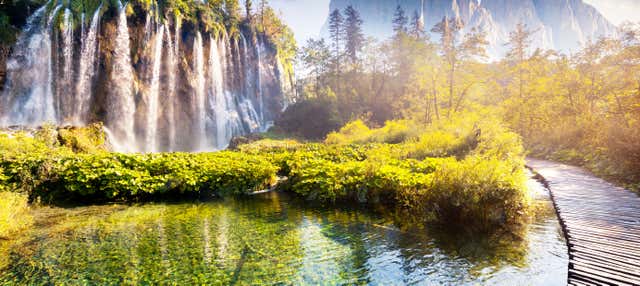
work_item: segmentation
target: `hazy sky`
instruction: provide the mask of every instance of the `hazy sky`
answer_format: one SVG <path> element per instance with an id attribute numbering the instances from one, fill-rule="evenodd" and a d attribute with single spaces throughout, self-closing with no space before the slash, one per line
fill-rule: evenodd
<path id="1" fill-rule="evenodd" d="M 585 0 L 583 1 L 592 5 L 598 9 L 608 20 L 617 25 L 621 23 L 626 20 L 636 22 L 640 21 L 640 0 Z"/>
<path id="2" fill-rule="evenodd" d="M 269 2 L 277 11 L 281 12 L 285 21 L 294 31 L 297 41 L 301 44 L 309 38 L 318 37 L 321 29 L 329 12 L 329 0 L 269 0 Z M 608 20 L 617 25 L 626 20 L 636 22 L 640 21 L 640 0 L 582 0 L 596 7 Z"/>
<path id="3" fill-rule="evenodd" d="M 321 29 L 329 12 L 329 0 L 269 0 L 270 5 L 277 11 L 281 12 L 284 20 L 293 30 L 299 45 L 302 45 L 306 39 L 318 37 Z"/>

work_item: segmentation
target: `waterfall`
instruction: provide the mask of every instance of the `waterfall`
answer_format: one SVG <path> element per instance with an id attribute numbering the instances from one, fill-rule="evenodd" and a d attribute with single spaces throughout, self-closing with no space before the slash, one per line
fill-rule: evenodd
<path id="1" fill-rule="evenodd" d="M 175 144 L 175 115 L 174 105 L 176 101 L 176 83 L 175 85 L 177 68 L 176 60 L 178 52 L 178 49 L 173 46 L 170 32 L 168 26 L 165 26 L 166 39 L 167 43 L 167 55 L 168 73 L 167 94 L 165 106 L 165 115 L 167 120 L 168 138 L 168 150 L 174 150 Z M 179 28 L 176 24 L 176 36 L 178 33 Z M 177 36 L 175 38 L 177 41 Z"/>
<path id="2" fill-rule="evenodd" d="M 209 111 L 213 117 L 215 125 L 210 128 L 216 130 L 215 144 L 216 148 L 220 149 L 225 148 L 227 143 L 226 139 L 227 118 L 226 112 L 227 108 L 224 96 L 224 87 L 223 74 L 219 49 L 218 41 L 210 37 L 209 69 L 210 87 L 208 97 Z"/>
<path id="3" fill-rule="evenodd" d="M 194 63 L 193 65 L 195 78 L 194 89 L 193 112 L 194 120 L 197 130 L 196 138 L 197 140 L 197 150 L 203 150 L 206 146 L 206 113 L 205 106 L 206 102 L 205 91 L 205 75 L 203 43 L 201 33 L 197 32 L 194 42 L 194 49 L 193 53 Z"/>
<path id="4" fill-rule="evenodd" d="M 242 54 L 242 73 L 244 80 L 243 94 L 247 96 L 252 97 L 256 95 L 251 93 L 253 93 L 252 85 L 253 81 L 252 75 L 253 76 L 249 58 L 248 47 L 246 38 L 243 33 L 240 33 L 240 37 L 242 45 L 242 49 L 240 51 Z"/>
<path id="5" fill-rule="evenodd" d="M 101 5 L 94 11 L 75 15 L 66 3 L 54 6 L 48 14 L 46 4 L 28 18 L 7 62 L 6 84 L 0 95 L 0 126 L 17 125 L 35 127 L 46 123 L 84 125 L 91 121 L 103 121 L 109 142 L 115 151 L 126 152 L 191 151 L 207 151 L 226 148 L 233 136 L 264 130 L 269 125 L 265 122 L 278 110 L 271 110 L 279 98 L 271 96 L 273 88 L 281 88 L 283 79 L 274 77 L 282 68 L 272 50 L 265 46 L 265 40 L 258 35 L 257 42 L 243 26 L 232 36 L 221 30 L 218 36 L 209 31 L 201 31 L 191 22 L 183 28 L 179 17 L 172 23 L 162 16 L 156 5 L 147 15 L 135 15 L 136 22 L 127 23 L 127 4 L 107 8 Z M 100 17 L 104 13 L 110 17 Z"/>
<path id="6" fill-rule="evenodd" d="M 256 81 L 258 101 L 259 102 L 260 120 L 262 123 L 265 120 L 264 115 L 264 101 L 263 97 L 262 74 L 262 55 L 263 47 L 262 42 L 260 36 L 257 39 L 257 44 L 255 45 L 257 60 L 257 74 Z M 266 131 L 265 129 L 261 131 Z"/>
<path id="7" fill-rule="evenodd" d="M 47 100 L 46 104 L 51 111 L 52 116 L 56 118 L 59 117 L 55 110 L 59 110 L 54 107 L 55 100 L 53 88 L 54 82 L 54 77 L 53 66 L 54 62 L 51 50 L 52 48 L 52 37 L 54 30 L 52 24 L 56 16 L 58 11 L 61 9 L 62 5 L 57 5 L 52 12 L 45 28 L 47 32 L 48 44 L 46 55 L 47 55 L 47 63 L 48 69 L 46 94 Z"/>
<path id="8" fill-rule="evenodd" d="M 279 57 L 276 57 L 276 63 L 275 70 L 277 75 L 277 79 L 279 84 L 280 89 L 283 93 L 287 90 L 293 90 L 293 92 L 295 92 L 294 88 L 290 85 L 292 84 L 287 77 L 287 74 L 285 74 L 285 71 L 281 61 Z M 289 98 L 284 93 L 283 95 L 281 99 L 282 108 L 281 111 L 284 111 L 288 106 L 291 103 Z"/>
<path id="9" fill-rule="evenodd" d="M 73 16 L 70 9 L 66 8 L 64 11 L 62 33 L 62 49 L 63 53 L 62 72 L 60 73 L 62 77 L 60 81 L 57 85 L 58 110 L 59 122 L 66 123 L 70 114 L 70 109 L 75 105 L 73 92 L 70 87 L 72 86 L 73 78 Z"/>
<path id="10" fill-rule="evenodd" d="M 91 21 L 88 32 L 82 39 L 81 55 L 79 65 L 79 74 L 76 89 L 76 96 L 77 102 L 75 106 L 74 117 L 74 124 L 85 124 L 87 123 L 85 119 L 89 110 L 89 106 L 91 102 L 93 86 L 93 81 L 97 71 L 96 66 L 98 58 L 97 53 L 98 43 L 97 39 L 100 11 L 103 5 L 100 5 L 95 12 Z"/>
<path id="11" fill-rule="evenodd" d="M 152 64 L 152 74 L 150 90 L 148 98 L 148 109 L 146 127 L 147 136 L 145 143 L 145 149 L 149 152 L 157 152 L 158 148 L 157 136 L 159 107 L 160 79 L 160 72 L 162 60 L 164 29 L 165 31 L 163 24 L 157 28 L 157 30 L 154 42 L 154 56 Z"/>
<path id="12" fill-rule="evenodd" d="M 110 129 L 113 134 L 112 140 L 118 141 L 118 145 L 125 147 L 123 151 L 132 151 L 136 150 L 134 129 L 135 125 L 134 117 L 135 111 L 135 103 L 133 97 L 133 70 L 131 65 L 130 52 L 130 45 L 129 34 L 126 15 L 126 5 L 121 7 L 120 6 L 117 24 L 117 35 L 115 41 L 113 60 L 113 65 L 110 78 L 112 87 L 109 102 L 106 126 Z"/>
<path id="13" fill-rule="evenodd" d="M 241 117 L 238 111 L 238 107 L 236 103 L 236 95 L 233 89 L 234 76 L 236 73 L 229 67 L 233 65 L 231 43 L 226 34 L 223 37 L 221 52 L 221 69 L 225 77 L 223 78 L 224 86 L 224 98 L 219 98 L 220 104 L 221 106 L 216 116 L 221 119 L 217 125 L 219 128 L 217 132 L 219 140 L 222 143 L 217 147 L 222 148 L 226 148 L 232 137 L 237 134 L 242 134 L 243 130 Z"/>
<path id="14" fill-rule="evenodd" d="M 81 38 L 84 38 L 85 34 L 85 14 L 83 11 L 81 14 L 81 23 L 80 21 L 81 25 Z"/>
<path id="15" fill-rule="evenodd" d="M 245 126 L 249 133 L 259 131 L 261 126 L 258 114 L 255 110 L 254 105 L 252 100 L 255 98 L 255 92 L 252 88 L 252 78 L 251 67 L 248 55 L 248 48 L 246 39 L 242 33 L 240 33 L 242 42 L 242 74 L 244 79 L 243 83 L 242 91 L 244 95 L 240 101 L 239 106 L 242 117 L 244 120 Z M 240 53 L 240 49 L 238 49 L 238 53 Z"/>
<path id="16" fill-rule="evenodd" d="M 44 5 L 28 18 L 25 28 L 20 35 L 11 55 L 7 62 L 7 78 L 6 85 L 2 93 L 0 110 L 3 115 L 0 121 L 3 125 L 38 125 L 48 121 L 53 123 L 56 117 L 51 89 L 52 85 L 51 71 L 52 67 L 51 58 L 51 37 L 48 28 L 51 21 L 47 21 L 45 14 L 46 9 Z M 52 11 L 51 15 L 55 15 L 60 7 L 59 5 Z M 45 22 L 46 26 L 41 25 Z"/>

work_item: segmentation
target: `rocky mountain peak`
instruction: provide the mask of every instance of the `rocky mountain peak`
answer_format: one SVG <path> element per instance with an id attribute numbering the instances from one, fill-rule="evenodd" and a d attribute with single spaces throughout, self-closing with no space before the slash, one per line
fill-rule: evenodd
<path id="1" fill-rule="evenodd" d="M 364 21 L 364 30 L 366 34 L 382 39 L 388 38 L 392 33 L 392 21 L 395 10 L 398 5 L 402 7 L 408 16 L 418 11 L 422 18 L 427 31 L 444 17 L 455 17 L 461 19 L 467 30 L 475 27 L 486 32 L 489 43 L 488 52 L 491 58 L 496 59 L 504 55 L 506 49 L 504 45 L 508 39 L 509 32 L 513 31 L 518 23 L 523 23 L 531 30 L 535 32 L 533 38 L 533 49 L 554 49 L 567 53 L 574 51 L 579 48 L 590 39 L 596 39 L 602 36 L 608 36 L 617 34 L 617 28 L 607 20 L 592 6 L 580 0 L 420 0 L 398 0 L 394 1 L 380 0 L 332 0 L 330 4 L 330 10 L 343 9 L 350 5 L 359 10 Z M 326 23 L 322 34 L 327 35 Z"/>

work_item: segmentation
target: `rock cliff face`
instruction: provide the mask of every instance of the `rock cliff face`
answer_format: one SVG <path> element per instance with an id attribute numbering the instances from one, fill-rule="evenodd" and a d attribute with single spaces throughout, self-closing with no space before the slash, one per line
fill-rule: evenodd
<path id="1" fill-rule="evenodd" d="M 330 4 L 330 11 L 337 9 L 343 9 L 350 5 L 359 10 L 364 21 L 364 30 L 366 34 L 380 38 L 388 38 L 392 32 L 392 20 L 396 8 L 399 4 L 409 17 L 416 12 L 424 19 L 425 27 L 429 30 L 444 17 L 458 17 L 465 25 L 465 30 L 476 27 L 486 32 L 489 43 L 488 52 L 490 57 L 494 59 L 503 56 L 506 49 L 504 45 L 508 38 L 509 32 L 514 30 L 519 22 L 526 24 L 529 29 L 535 31 L 533 38 L 533 48 L 554 49 L 564 52 L 571 52 L 580 47 L 590 39 L 596 39 L 601 36 L 615 35 L 617 31 L 616 27 L 609 22 L 593 7 L 580 0 L 428 0 L 398 0 L 394 1 L 380 0 L 332 0 Z M 328 33 L 325 24 L 323 35 Z"/>
<path id="2" fill-rule="evenodd" d="M 281 63 L 275 46 L 267 36 L 256 32 L 249 24 L 228 26 L 219 19 L 210 19 L 208 24 L 198 17 L 183 21 L 172 13 L 154 6 L 143 9 L 133 4 L 121 4 L 117 1 L 103 1 L 95 9 L 78 12 L 65 2 L 52 1 L 30 15 L 6 63 L 6 81 L 0 92 L 0 126 L 38 126 L 48 122 L 58 125 L 83 125 L 98 121 L 103 122 L 110 142 L 116 151 L 137 152 L 182 151 L 201 151 L 225 148 L 233 136 L 265 130 L 290 100 L 292 89 L 291 77 Z M 198 2 L 188 2 L 205 12 L 212 7 Z M 0 82 L 4 76 L 4 69 L 0 69 Z"/>

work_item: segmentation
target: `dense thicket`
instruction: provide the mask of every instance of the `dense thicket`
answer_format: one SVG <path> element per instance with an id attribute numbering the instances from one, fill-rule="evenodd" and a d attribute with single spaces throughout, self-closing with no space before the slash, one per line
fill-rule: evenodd
<path id="1" fill-rule="evenodd" d="M 119 154 L 106 151 L 99 127 L 66 129 L 42 128 L 32 137 L 20 132 L 0 136 L 0 190 L 18 192 L 29 195 L 32 200 L 54 203 L 70 201 L 76 203 L 91 203 L 111 201 L 142 201 L 169 198 L 196 198 L 247 194 L 273 186 L 278 175 L 289 179 L 279 187 L 311 200 L 326 202 L 347 201 L 394 207 L 422 219 L 470 224 L 475 228 L 518 223 L 529 207 L 529 195 L 523 187 L 523 149 L 519 137 L 503 128 L 498 121 L 487 114 L 467 114 L 452 121 L 442 121 L 427 128 L 410 121 L 390 121 L 380 129 L 369 129 L 360 121 L 354 121 L 328 137 L 325 143 L 301 143 L 289 140 L 280 141 L 266 140 L 240 146 L 238 151 L 207 153 Z"/>
<path id="2" fill-rule="evenodd" d="M 640 181 L 640 89 L 640 27 L 629 24 L 622 27 L 618 36 L 593 40 L 575 54 L 567 55 L 555 51 L 531 50 L 532 30 L 521 24 L 509 35 L 508 52 L 502 60 L 490 62 L 485 58 L 486 41 L 482 32 L 466 26 L 459 19 L 445 18 L 433 27 L 422 27 L 418 18 L 411 20 L 399 7 L 393 21 L 394 36 L 383 42 L 371 40 L 360 43 L 362 52 L 352 61 L 340 61 L 341 57 L 350 53 L 344 43 L 356 43 L 340 27 L 343 22 L 332 21 L 330 44 L 320 40 L 310 40 L 300 49 L 299 58 L 304 67 L 309 71 L 308 76 L 299 81 L 300 104 L 320 99 L 337 103 L 324 105 L 324 114 L 336 114 L 342 124 L 360 117 L 370 126 L 381 126 L 387 120 L 400 118 L 412 120 L 428 126 L 435 121 L 451 118 L 460 113 L 489 107 L 522 136 L 527 147 L 535 155 L 587 166 L 599 174 L 631 185 Z M 354 14 L 349 11 L 332 11 L 332 19 L 339 19 L 338 14 Z M 425 35 L 425 28 L 431 30 L 434 40 Z M 312 120 L 297 120 L 303 124 L 315 124 Z M 344 63 L 339 69 L 332 63 Z M 305 125 L 297 129 L 311 128 Z"/>

